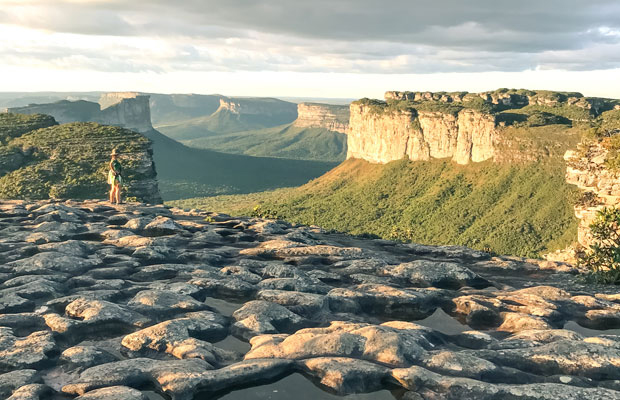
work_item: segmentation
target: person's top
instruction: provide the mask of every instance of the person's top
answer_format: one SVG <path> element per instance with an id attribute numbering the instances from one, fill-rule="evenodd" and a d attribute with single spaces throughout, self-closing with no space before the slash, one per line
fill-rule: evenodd
<path id="1" fill-rule="evenodd" d="M 110 170 L 112 170 L 117 176 L 122 174 L 122 166 L 120 162 L 118 160 L 114 159 L 110 161 Z"/>

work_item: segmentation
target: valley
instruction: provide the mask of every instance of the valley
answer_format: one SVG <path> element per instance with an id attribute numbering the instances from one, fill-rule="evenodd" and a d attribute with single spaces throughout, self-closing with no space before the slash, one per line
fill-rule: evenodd
<path id="1" fill-rule="evenodd" d="M 564 154 L 606 123 L 620 106 L 617 100 L 584 97 L 577 93 L 501 89 L 483 93 L 386 92 L 385 101 L 362 99 L 348 106 L 313 103 L 295 104 L 268 98 L 234 98 L 218 95 L 148 95 L 132 92 L 102 94 L 98 104 L 80 101 L 14 108 L 9 111 L 46 112 L 56 116 L 60 121 L 93 119 L 136 130 L 151 140 L 160 196 L 168 203 L 180 207 L 273 218 L 359 235 L 426 244 L 456 244 L 501 254 L 536 257 L 568 247 L 576 240 L 578 223 L 572 207 L 580 196 L 575 187 L 566 182 Z M 163 133 L 153 127 L 151 120 L 160 121 Z M 151 115 L 151 106 L 159 115 Z"/>

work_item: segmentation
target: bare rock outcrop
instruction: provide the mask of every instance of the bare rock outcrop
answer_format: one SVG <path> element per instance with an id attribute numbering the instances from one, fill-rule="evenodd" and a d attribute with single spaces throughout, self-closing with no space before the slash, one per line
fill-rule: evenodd
<path id="1" fill-rule="evenodd" d="M 596 142 L 585 146 L 578 150 L 570 150 L 566 152 L 564 157 L 567 163 L 566 178 L 567 182 L 576 186 L 585 192 L 582 201 L 575 205 L 575 216 L 579 219 L 578 236 L 579 244 L 588 248 L 592 243 L 592 238 L 589 227 L 599 211 L 605 207 L 616 206 L 620 203 L 620 174 L 606 166 L 606 160 L 610 151 L 602 143 Z"/>
<path id="2" fill-rule="evenodd" d="M 449 158 L 460 164 L 484 161 L 494 157 L 494 140 L 497 134 L 495 116 L 470 109 L 464 109 L 455 114 L 431 111 L 418 111 L 414 107 L 392 108 L 386 103 L 372 104 L 361 102 L 351 103 L 351 116 L 347 142 L 348 150 L 347 158 L 360 158 L 377 163 L 385 163 L 407 157 L 412 160 L 428 160 L 432 158 Z"/>
<path id="3" fill-rule="evenodd" d="M 109 92 L 107 93 L 102 93 L 98 101 L 99 105 L 100 105 L 101 109 L 105 109 L 109 107 L 117 104 L 121 102 L 125 99 L 132 99 L 136 98 L 142 94 L 138 92 Z"/>
<path id="4" fill-rule="evenodd" d="M 230 113 L 240 115 L 254 115 L 264 117 L 270 117 L 286 115 L 295 119 L 297 112 L 295 104 L 272 98 L 237 98 L 221 97 L 218 111 L 223 110 L 229 111 Z"/>
<path id="5" fill-rule="evenodd" d="M 268 398 L 281 388 L 318 400 L 333 398 L 321 389 L 344 395 L 370 392 L 372 398 L 387 398 L 390 389 L 398 399 L 620 399 L 620 297 L 613 290 L 586 283 L 570 275 L 540 268 L 533 260 L 499 257 L 461 247 L 424 246 L 353 237 L 289 223 L 132 203 L 112 206 L 101 201 L 0 201 L 0 397 L 9 399 L 38 398 L 129 399 L 164 398 L 179 400 L 219 397 L 232 391 L 237 398 Z"/>
<path id="6" fill-rule="evenodd" d="M 294 123 L 294 126 L 312 128 L 322 128 L 341 133 L 347 133 L 349 125 L 349 120 L 350 114 L 348 106 L 335 105 L 312 103 L 300 103 L 297 109 L 298 115 L 297 119 Z"/>

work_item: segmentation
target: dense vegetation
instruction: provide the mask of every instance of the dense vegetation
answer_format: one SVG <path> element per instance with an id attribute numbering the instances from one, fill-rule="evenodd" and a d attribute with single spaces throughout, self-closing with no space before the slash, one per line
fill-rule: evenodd
<path id="1" fill-rule="evenodd" d="M 594 242 L 579 258 L 579 264 L 591 270 L 591 277 L 596 281 L 602 283 L 620 284 L 620 209 L 616 208 L 604 208 L 597 213 L 597 216 L 590 226 L 591 232 Z"/>
<path id="2" fill-rule="evenodd" d="M 17 158 L 11 165 L 3 164 L 5 172 L 0 178 L 0 198 L 20 199 L 71 198 L 79 199 L 94 198 L 104 198 L 108 189 L 106 181 L 110 151 L 116 147 L 123 155 L 123 162 L 127 184 L 144 178 L 140 173 L 140 160 L 131 156 L 143 154 L 150 145 L 148 139 L 139 134 L 122 128 L 105 126 L 94 123 L 71 123 L 34 130 L 11 140 L 1 148 L 0 152 L 13 155 Z M 49 124 L 49 119 L 36 116 L 18 116 L 27 126 L 29 119 L 32 127 L 41 121 Z M 130 191 L 129 196 L 135 195 Z"/>
<path id="3" fill-rule="evenodd" d="M 202 208 L 241 213 L 275 217 L 305 224 L 315 224 L 326 228 L 358 234 L 370 234 L 385 238 L 431 244 L 459 244 L 504 254 L 532 256 L 564 247 L 576 238 L 576 222 L 573 216 L 572 200 L 576 192 L 564 181 L 564 166 L 560 163 L 533 163 L 523 166 L 487 162 L 462 166 L 441 160 L 426 162 L 397 161 L 384 165 L 371 164 L 361 160 L 348 160 L 335 169 L 299 188 L 267 193 L 244 204 L 258 203 L 259 207 L 224 207 L 221 199 L 189 200 L 172 204 L 188 208 Z"/>
<path id="4" fill-rule="evenodd" d="M 227 153 L 295 159 L 327 161 L 343 161 L 346 156 L 346 135 L 321 128 L 307 128 L 297 127 L 291 124 L 258 130 L 216 135 L 211 135 L 197 139 L 181 141 L 191 147 L 204 148 Z"/>
<path id="5" fill-rule="evenodd" d="M 30 131 L 55 125 L 57 124 L 53 117 L 40 114 L 28 115 L 9 113 L 0 113 L 0 145 L 5 145 L 12 139 Z"/>

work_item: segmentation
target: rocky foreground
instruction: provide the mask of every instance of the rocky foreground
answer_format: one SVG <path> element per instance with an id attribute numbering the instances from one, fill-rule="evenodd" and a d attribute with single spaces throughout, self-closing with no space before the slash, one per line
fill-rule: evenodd
<path id="1" fill-rule="evenodd" d="M 1 202 L 0 206 L 0 399 L 138 399 L 283 398 L 273 386 L 301 375 L 323 389 L 307 397 L 302 381 L 295 381 L 296 398 L 332 399 L 336 395 L 373 393 L 364 398 L 431 399 L 620 399 L 620 295 L 614 287 L 597 287 L 581 283 L 570 266 L 538 261 L 496 257 L 466 248 L 421 246 L 380 240 L 361 239 L 281 222 L 177 210 L 137 204 L 112 206 L 99 202 L 34 203 Z"/>

